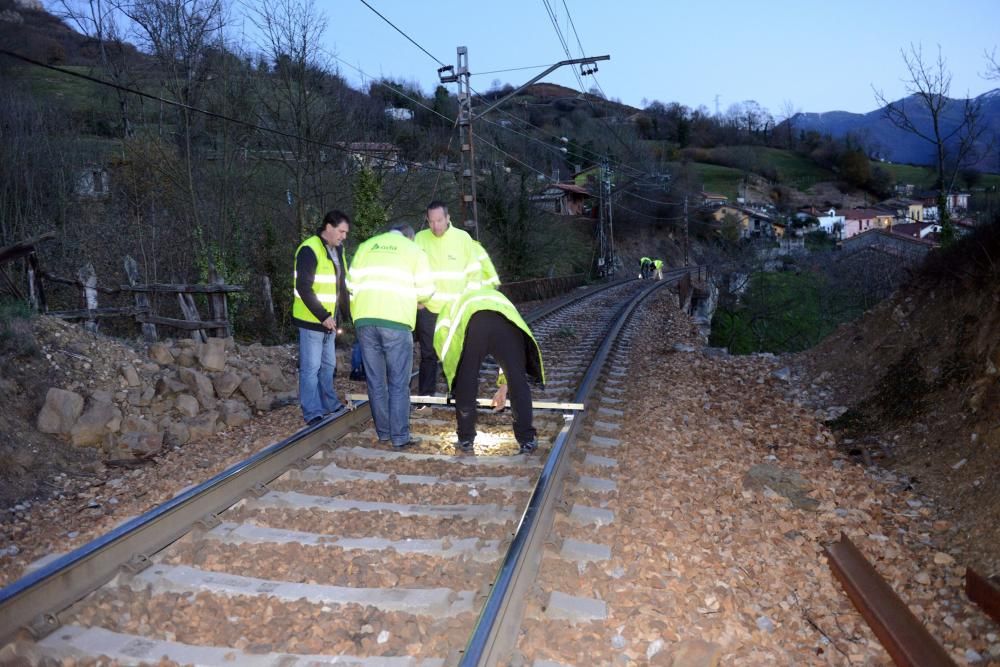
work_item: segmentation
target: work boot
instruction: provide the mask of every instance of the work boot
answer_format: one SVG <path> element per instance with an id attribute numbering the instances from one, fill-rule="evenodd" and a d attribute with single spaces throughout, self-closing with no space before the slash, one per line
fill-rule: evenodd
<path id="1" fill-rule="evenodd" d="M 524 454 L 530 454 L 537 449 L 537 441 L 533 439 L 519 444 L 519 453 Z"/>

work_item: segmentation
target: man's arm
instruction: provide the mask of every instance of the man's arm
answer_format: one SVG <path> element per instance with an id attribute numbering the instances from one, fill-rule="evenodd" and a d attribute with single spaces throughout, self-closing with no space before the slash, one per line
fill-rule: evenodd
<path id="1" fill-rule="evenodd" d="M 326 321 L 333 316 L 319 300 L 314 291 L 313 287 L 318 261 L 311 248 L 305 247 L 299 251 L 296 261 L 296 272 L 295 289 L 309 310 L 326 327 Z"/>

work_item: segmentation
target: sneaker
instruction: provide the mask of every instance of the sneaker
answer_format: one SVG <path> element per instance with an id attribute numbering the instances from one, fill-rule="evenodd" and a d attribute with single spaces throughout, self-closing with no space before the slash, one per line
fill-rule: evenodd
<path id="1" fill-rule="evenodd" d="M 319 415 L 321 416 L 316 416 L 311 419 L 307 421 L 307 426 L 313 426 L 321 422 L 325 417 L 326 416 Z"/>
<path id="2" fill-rule="evenodd" d="M 470 452 L 474 450 L 474 440 L 459 440 L 457 444 L 457 448 L 464 452 Z"/>
<path id="3" fill-rule="evenodd" d="M 411 436 L 409 440 L 404 443 L 398 444 L 392 444 L 393 448 L 397 450 L 401 450 L 406 448 L 410 448 L 418 445 L 422 442 L 422 438 Z"/>
<path id="4" fill-rule="evenodd" d="M 519 444 L 519 453 L 524 454 L 529 454 L 533 452 L 537 449 L 537 441 L 533 439 Z"/>
<path id="5" fill-rule="evenodd" d="M 347 411 L 347 406 L 343 404 L 339 404 L 339 405 L 329 412 L 328 411 L 327 416 L 338 416 L 343 413 Z"/>

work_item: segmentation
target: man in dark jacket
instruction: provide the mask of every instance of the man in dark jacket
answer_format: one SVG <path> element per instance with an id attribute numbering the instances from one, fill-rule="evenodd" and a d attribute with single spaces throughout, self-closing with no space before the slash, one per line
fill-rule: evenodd
<path id="1" fill-rule="evenodd" d="M 328 414 L 342 410 L 344 406 L 338 398 L 333 383 L 336 365 L 335 340 L 341 322 L 346 321 L 350 316 L 348 296 L 344 280 L 347 268 L 342 244 L 348 234 L 350 221 L 347 215 L 337 210 L 332 210 L 325 215 L 315 234 L 301 243 L 296 251 L 295 260 L 293 307 L 293 322 L 299 329 L 299 397 L 304 420 L 309 424 L 317 423 Z"/>

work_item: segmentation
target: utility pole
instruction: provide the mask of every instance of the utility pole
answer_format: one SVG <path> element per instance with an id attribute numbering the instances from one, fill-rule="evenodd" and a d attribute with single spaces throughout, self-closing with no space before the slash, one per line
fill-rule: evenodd
<path id="1" fill-rule="evenodd" d="M 468 51 L 466 46 L 458 46 L 457 51 L 457 68 L 445 67 L 438 69 L 439 76 L 442 83 L 458 82 L 458 122 L 460 137 L 461 157 L 459 170 L 461 186 L 461 201 L 464 227 L 473 230 L 474 238 L 479 239 L 478 218 L 476 190 L 476 174 L 473 137 L 470 77 L 468 66 Z M 452 71 L 450 75 L 443 75 L 444 71 Z"/>
<path id="2" fill-rule="evenodd" d="M 598 256 L 596 261 L 599 277 L 609 277 L 615 273 L 615 263 L 613 233 L 613 222 L 611 202 L 611 182 L 612 174 L 607 157 L 601 160 L 600 171 L 599 224 L 597 233 L 598 239 Z"/>
<path id="3" fill-rule="evenodd" d="M 438 69 L 440 83 L 457 83 L 459 88 L 458 95 L 459 108 L 458 123 L 460 130 L 461 152 L 460 179 L 464 226 L 474 230 L 474 236 L 478 240 L 479 236 L 476 191 L 476 170 L 474 161 L 472 95 L 468 62 L 468 48 L 460 45 L 457 49 L 457 63 L 455 67 L 445 66 Z M 476 116 L 482 116 L 558 68 L 570 64 L 593 65 L 592 69 L 585 69 L 582 74 L 589 74 L 597 71 L 596 61 L 609 60 L 610 56 L 609 55 L 560 61 L 516 89 L 479 112 Z"/>
<path id="4" fill-rule="evenodd" d="M 684 208 L 683 206 L 684 214 L 684 263 L 685 267 L 689 266 L 689 234 L 688 211 L 688 198 L 685 194 L 684 201 Z"/>

